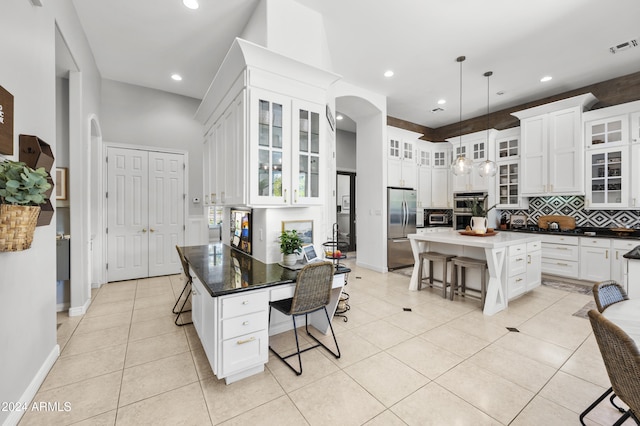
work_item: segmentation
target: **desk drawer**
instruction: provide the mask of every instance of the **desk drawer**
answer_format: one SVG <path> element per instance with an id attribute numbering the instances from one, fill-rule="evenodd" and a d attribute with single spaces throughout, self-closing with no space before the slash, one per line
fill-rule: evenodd
<path id="1" fill-rule="evenodd" d="M 541 250 L 542 244 L 542 242 L 540 241 L 534 241 L 536 242 L 531 242 L 527 243 L 527 252 L 529 253 L 537 250 Z"/>
<path id="2" fill-rule="evenodd" d="M 564 261 L 556 259 L 550 259 L 542 258 L 542 273 L 555 275 L 567 277 L 576 278 L 579 276 L 579 271 L 578 262 L 572 261 Z"/>
<path id="3" fill-rule="evenodd" d="M 268 310 L 223 320 L 222 323 L 222 338 L 227 339 L 255 332 L 261 330 L 266 329 L 268 325 Z"/>
<path id="4" fill-rule="evenodd" d="M 225 377 L 243 370 L 266 363 L 268 360 L 268 334 L 267 329 L 257 332 L 229 339 L 222 342 L 222 371 L 220 376 Z"/>
<path id="5" fill-rule="evenodd" d="M 222 307 L 221 312 L 221 317 L 222 319 L 245 315 L 253 312 L 266 311 L 268 308 L 268 294 L 266 290 L 261 291 L 248 291 L 236 296 L 224 297 L 221 302 Z"/>
<path id="6" fill-rule="evenodd" d="M 589 247 L 610 248 L 611 242 L 610 244 L 610 239 L 604 238 L 597 238 L 581 237 L 580 239 L 580 243 L 581 247 Z"/>
<path id="7" fill-rule="evenodd" d="M 507 298 L 511 299 L 519 295 L 524 293 L 526 289 L 526 273 L 521 274 L 509 277 L 507 283 Z"/>

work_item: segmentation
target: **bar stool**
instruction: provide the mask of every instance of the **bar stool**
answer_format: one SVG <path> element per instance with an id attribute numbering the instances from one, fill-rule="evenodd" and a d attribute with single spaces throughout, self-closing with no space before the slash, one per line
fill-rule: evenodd
<path id="1" fill-rule="evenodd" d="M 455 255 L 447 254 L 431 251 L 428 251 L 419 253 L 418 285 L 418 290 L 422 290 L 422 283 L 424 279 L 422 274 L 423 270 L 423 264 L 426 259 L 429 263 L 429 275 L 428 279 L 429 287 L 433 287 L 434 280 L 433 277 L 433 266 L 434 262 L 443 262 L 443 268 L 442 289 L 443 293 L 441 297 L 446 298 L 447 288 L 447 265 L 452 259 L 456 257 Z"/>
<path id="2" fill-rule="evenodd" d="M 477 298 L 481 301 L 481 308 L 484 308 L 484 306 L 486 295 L 486 280 L 487 262 L 484 260 L 475 259 L 466 257 L 457 257 L 452 260 L 452 282 L 451 284 L 452 290 L 449 297 L 453 300 L 454 293 L 458 293 L 463 297 L 467 295 L 466 280 L 466 268 L 475 268 L 479 269 L 481 277 L 481 287 L 479 291 L 480 296 L 474 295 L 469 295 L 470 297 Z M 460 275 L 460 284 L 458 281 L 458 275 Z M 460 268 L 460 274 L 458 274 L 458 268 Z M 473 291 L 478 291 L 474 289 L 469 289 Z"/>

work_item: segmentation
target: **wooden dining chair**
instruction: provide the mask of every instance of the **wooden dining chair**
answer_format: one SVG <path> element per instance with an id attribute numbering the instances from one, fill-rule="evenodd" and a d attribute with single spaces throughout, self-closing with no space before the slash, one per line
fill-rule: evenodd
<path id="1" fill-rule="evenodd" d="M 330 303 L 334 271 L 333 264 L 328 262 L 318 262 L 308 264 L 301 269 L 297 276 L 294 297 L 270 302 L 269 323 L 271 316 L 271 310 L 275 309 L 292 318 L 297 351 L 283 357 L 269 345 L 269 349 L 292 370 L 298 375 L 302 375 L 302 368 L 301 353 L 321 346 L 335 357 L 340 358 L 341 354 L 326 306 Z M 323 309 L 335 344 L 336 351 L 335 353 L 309 332 L 308 323 L 308 314 L 309 314 Z M 305 315 L 305 333 L 317 343 L 313 346 L 300 350 L 296 321 L 296 317 Z M 299 368 L 295 368 L 287 359 L 297 355 Z"/>
<path id="2" fill-rule="evenodd" d="M 604 393 L 580 415 L 580 423 L 584 425 L 583 418 L 612 392 L 629 407 L 613 426 L 622 425 L 630 416 L 640 425 L 640 352 L 634 340 L 623 330 L 596 310 L 591 309 L 588 313 L 592 328 L 612 387 Z"/>
<path id="3" fill-rule="evenodd" d="M 593 289 L 593 293 L 596 305 L 599 312 L 602 313 L 606 308 L 612 304 L 620 302 L 624 300 L 628 300 L 629 298 L 626 292 L 622 286 L 614 280 L 608 280 L 594 284 Z"/>

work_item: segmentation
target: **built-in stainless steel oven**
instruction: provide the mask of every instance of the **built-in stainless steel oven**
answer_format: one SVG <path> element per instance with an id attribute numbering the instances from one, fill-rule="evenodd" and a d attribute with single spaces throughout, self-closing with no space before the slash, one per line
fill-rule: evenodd
<path id="1" fill-rule="evenodd" d="M 486 192 L 465 192 L 463 193 L 454 193 L 453 198 L 453 226 L 456 230 L 465 228 L 470 225 L 470 221 L 472 216 L 471 209 L 469 206 L 469 202 L 475 199 L 485 199 L 485 209 L 486 207 Z"/>

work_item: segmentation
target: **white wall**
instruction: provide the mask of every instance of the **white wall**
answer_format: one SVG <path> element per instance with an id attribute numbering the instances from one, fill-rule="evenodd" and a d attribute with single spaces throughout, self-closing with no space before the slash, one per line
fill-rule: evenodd
<path id="1" fill-rule="evenodd" d="M 191 216 L 204 216 L 202 202 L 196 204 L 191 202 L 194 195 L 202 199 L 203 191 L 203 126 L 194 119 L 195 112 L 200 104 L 200 100 L 170 93 L 105 79 L 102 84 L 101 127 L 103 140 L 111 142 L 165 148 L 187 150 L 189 155 L 187 200 L 189 208 L 187 213 Z"/>
<path id="2" fill-rule="evenodd" d="M 76 15 L 69 0 L 45 2 L 45 7 L 33 7 L 28 0 L 3 0 L 0 4 L 0 49 L 0 84 L 14 96 L 14 155 L 8 158 L 17 159 L 19 133 L 38 135 L 50 144 L 54 152 L 56 147 L 55 101 L 55 27 L 56 21 L 83 73 L 82 87 L 83 95 L 82 115 L 98 111 L 99 75 Z M 50 226 L 37 227 L 31 249 L 19 252 L 0 253 L 0 300 L 6 301 L 0 313 L 0 402 L 29 402 L 35 393 L 58 354 L 56 339 L 56 272 L 55 217 Z M 0 414 L 0 424 L 15 424 L 20 416 L 19 412 L 9 412 L 2 410 Z"/>
<path id="3" fill-rule="evenodd" d="M 356 133 L 341 130 L 337 130 L 336 135 L 336 162 L 337 170 L 340 171 L 356 172 Z"/>

